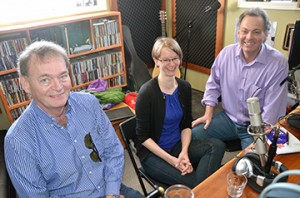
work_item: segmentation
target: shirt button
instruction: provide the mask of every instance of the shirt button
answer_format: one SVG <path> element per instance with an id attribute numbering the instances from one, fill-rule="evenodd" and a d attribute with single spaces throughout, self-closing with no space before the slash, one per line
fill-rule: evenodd
<path id="1" fill-rule="evenodd" d="M 80 157 L 83 159 L 86 157 L 84 155 Z"/>
<path id="2" fill-rule="evenodd" d="M 99 189 L 102 187 L 98 186 L 96 187 Z"/>
<path id="3" fill-rule="evenodd" d="M 77 140 L 75 138 L 74 142 L 77 143 Z"/>
<path id="4" fill-rule="evenodd" d="M 51 124 L 52 127 L 55 125 Z"/>
<path id="5" fill-rule="evenodd" d="M 92 171 L 89 171 L 89 174 L 92 174 Z"/>

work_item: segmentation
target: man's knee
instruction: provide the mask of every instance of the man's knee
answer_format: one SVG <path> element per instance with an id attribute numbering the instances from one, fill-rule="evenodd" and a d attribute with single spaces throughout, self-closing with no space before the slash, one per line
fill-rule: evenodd
<path id="1" fill-rule="evenodd" d="M 192 129 L 192 140 L 197 140 L 207 137 L 206 132 L 204 128 L 204 124 L 200 124 L 196 126 Z"/>
<path id="2" fill-rule="evenodd" d="M 221 155 L 223 155 L 225 151 L 225 143 L 222 141 L 216 138 L 206 138 L 205 141 L 206 142 L 210 145 L 211 148 L 213 153 Z"/>

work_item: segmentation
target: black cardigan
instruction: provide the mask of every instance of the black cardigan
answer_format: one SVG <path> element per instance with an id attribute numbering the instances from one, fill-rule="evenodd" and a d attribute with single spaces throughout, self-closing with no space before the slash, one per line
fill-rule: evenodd
<path id="1" fill-rule="evenodd" d="M 136 129 L 137 137 L 136 144 L 137 154 L 141 160 L 145 159 L 149 155 L 150 151 L 145 147 L 141 144 L 149 138 L 151 138 L 157 143 L 158 143 L 162 130 L 164 121 L 165 113 L 165 97 L 161 91 L 158 84 L 158 79 L 159 78 L 155 77 L 144 84 L 139 91 L 136 103 Z M 178 93 L 179 101 L 181 105 L 183 112 L 183 119 L 181 120 L 180 127 L 181 131 L 186 128 L 191 128 L 192 119 L 191 106 L 191 86 L 188 82 L 178 78 L 176 78 L 178 85 Z"/>

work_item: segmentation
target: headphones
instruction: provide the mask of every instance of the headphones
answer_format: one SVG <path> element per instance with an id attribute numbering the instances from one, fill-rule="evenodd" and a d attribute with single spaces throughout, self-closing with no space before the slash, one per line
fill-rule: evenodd
<path id="1" fill-rule="evenodd" d="M 295 114 L 297 113 L 288 115 L 286 119 L 287 119 L 287 122 L 290 126 L 295 128 L 299 130 L 297 130 L 295 131 L 300 132 L 300 114 Z"/>
<path id="2" fill-rule="evenodd" d="M 260 192 L 267 186 L 272 183 L 274 179 L 277 175 L 278 174 L 270 170 L 270 173 L 265 173 L 264 169 L 265 168 L 261 166 L 259 155 L 256 153 L 251 153 L 251 152 L 246 154 L 242 157 L 237 158 L 234 163 L 232 168 L 232 172 L 237 175 L 245 175 L 248 179 L 248 183 L 251 188 L 258 192 Z M 288 170 L 281 162 L 273 160 L 272 166 L 280 173 Z M 283 182 L 287 182 L 288 176 L 284 177 L 279 181 Z"/>

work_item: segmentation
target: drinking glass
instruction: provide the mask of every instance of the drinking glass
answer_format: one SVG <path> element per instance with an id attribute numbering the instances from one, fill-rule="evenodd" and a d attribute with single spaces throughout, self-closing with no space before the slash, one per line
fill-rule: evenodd
<path id="1" fill-rule="evenodd" d="M 242 194 L 245 187 L 247 183 L 247 178 L 243 175 L 239 176 L 232 173 L 234 172 L 231 172 L 227 174 L 227 191 L 229 196 L 233 198 L 239 198 Z"/>
<path id="2" fill-rule="evenodd" d="M 184 185 L 180 184 L 176 184 L 171 186 L 170 186 L 165 192 L 164 198 L 194 198 L 194 194 L 190 188 Z"/>

